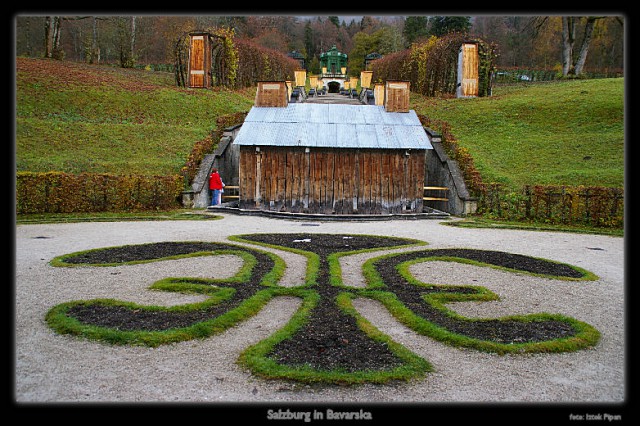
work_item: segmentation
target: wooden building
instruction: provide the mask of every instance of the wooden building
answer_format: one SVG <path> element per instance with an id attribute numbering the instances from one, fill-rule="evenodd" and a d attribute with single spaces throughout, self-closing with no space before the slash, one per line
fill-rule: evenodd
<path id="1" fill-rule="evenodd" d="M 429 138 L 414 111 L 390 112 L 383 106 L 365 105 L 300 103 L 291 103 L 283 107 L 254 106 L 249 112 L 233 143 L 239 147 L 239 208 L 244 209 L 257 209 L 298 213 L 341 214 L 381 214 L 422 213 L 423 199 L 426 171 L 425 166 L 426 151 L 432 149 Z M 409 102 L 396 93 L 389 105 L 404 107 Z M 408 97 L 408 85 L 405 92 L 392 85 Z"/>

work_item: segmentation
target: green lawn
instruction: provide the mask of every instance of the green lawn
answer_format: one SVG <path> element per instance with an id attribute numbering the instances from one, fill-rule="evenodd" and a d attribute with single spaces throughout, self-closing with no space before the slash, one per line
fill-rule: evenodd
<path id="1" fill-rule="evenodd" d="M 498 86 L 491 97 L 463 99 L 432 99 L 412 94 L 412 107 L 419 113 L 449 122 L 453 133 L 461 146 L 468 148 L 485 183 L 498 182 L 515 189 L 527 184 L 587 185 L 622 187 L 624 183 L 624 78 L 610 79 L 578 80 L 516 86 Z"/>
<path id="2" fill-rule="evenodd" d="M 242 91 L 183 89 L 176 87 L 171 73 L 153 72 L 39 59 L 18 58 L 16 80 L 16 167 L 18 171 L 61 171 L 73 173 L 86 172 L 125 174 L 163 175 L 179 173 L 194 144 L 212 132 L 217 116 L 239 111 L 248 111 L 253 103 L 254 92 L 248 90 Z"/>

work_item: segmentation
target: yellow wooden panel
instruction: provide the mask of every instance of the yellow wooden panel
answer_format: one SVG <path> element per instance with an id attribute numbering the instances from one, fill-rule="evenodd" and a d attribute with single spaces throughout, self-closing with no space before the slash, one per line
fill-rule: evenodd
<path id="1" fill-rule="evenodd" d="M 463 44 L 463 65 L 462 88 L 462 96 L 477 96 L 479 92 L 478 89 L 478 60 L 479 62 L 477 44 Z"/>
<path id="2" fill-rule="evenodd" d="M 294 71 L 295 77 L 296 86 L 305 86 L 306 82 L 306 70 L 296 70 Z"/>

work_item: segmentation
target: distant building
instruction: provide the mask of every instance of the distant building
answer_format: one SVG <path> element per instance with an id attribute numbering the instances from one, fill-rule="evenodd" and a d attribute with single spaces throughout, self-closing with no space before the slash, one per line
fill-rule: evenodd
<path id="1" fill-rule="evenodd" d="M 348 58 L 347 54 L 338 51 L 335 45 L 328 51 L 320 54 L 319 58 L 321 69 L 320 79 L 323 81 L 329 92 L 333 93 L 338 92 L 348 78 L 347 69 L 347 62 Z"/>
<path id="2" fill-rule="evenodd" d="M 301 69 L 306 69 L 306 61 L 304 56 L 299 52 L 294 50 L 288 53 L 287 56 L 297 60 Z"/>
<path id="3" fill-rule="evenodd" d="M 364 69 L 366 70 L 370 70 L 370 64 L 374 61 L 383 57 L 379 54 L 375 52 L 374 52 L 365 56 L 364 63 Z"/>

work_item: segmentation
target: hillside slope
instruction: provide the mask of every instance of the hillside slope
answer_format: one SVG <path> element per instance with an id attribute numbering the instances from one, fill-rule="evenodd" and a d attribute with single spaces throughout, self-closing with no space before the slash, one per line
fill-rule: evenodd
<path id="1" fill-rule="evenodd" d="M 109 172 L 119 174 L 165 175 L 179 173 L 194 143 L 211 133 L 217 116 L 239 111 L 248 111 L 253 103 L 255 87 L 242 91 L 183 89 L 175 87 L 172 74 L 41 59 L 16 58 L 16 166 L 18 171 Z M 518 86 L 496 86 L 493 97 L 469 99 L 435 99 L 412 94 L 411 105 L 418 113 L 448 121 L 461 146 L 468 148 L 485 183 L 500 182 L 516 190 L 525 184 L 551 184 L 613 186 L 624 186 L 624 79 L 602 79 L 559 82 Z"/>
<path id="2" fill-rule="evenodd" d="M 447 121 L 460 145 L 468 149 L 485 183 L 501 183 L 513 189 L 519 189 L 526 184 L 577 185 L 622 187 L 624 182 L 624 78 L 578 80 L 516 86 L 497 86 L 491 97 L 463 99 L 434 99 L 412 94 L 412 107 L 429 117 Z"/>
<path id="3" fill-rule="evenodd" d="M 105 172 L 119 174 L 163 175 L 179 173 L 194 143 L 208 135 L 214 129 L 216 117 L 238 111 L 248 111 L 253 102 L 254 91 L 198 90 L 183 89 L 174 86 L 173 74 L 41 59 L 16 58 L 16 167 L 18 171 Z"/>

